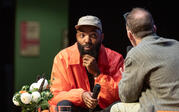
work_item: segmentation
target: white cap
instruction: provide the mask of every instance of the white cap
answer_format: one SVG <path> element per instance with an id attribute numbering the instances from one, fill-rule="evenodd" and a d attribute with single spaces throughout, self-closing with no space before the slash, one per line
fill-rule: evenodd
<path id="1" fill-rule="evenodd" d="M 78 29 L 80 26 L 85 25 L 89 25 L 94 26 L 98 28 L 102 31 L 102 25 L 100 19 L 98 17 L 90 15 L 85 16 L 81 17 L 78 21 L 78 24 L 74 26 L 76 27 L 74 28 Z"/>

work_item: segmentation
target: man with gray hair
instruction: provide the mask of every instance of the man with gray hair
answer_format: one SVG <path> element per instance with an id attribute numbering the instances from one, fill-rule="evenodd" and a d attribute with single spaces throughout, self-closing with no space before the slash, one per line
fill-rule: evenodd
<path id="1" fill-rule="evenodd" d="M 118 88 L 119 86 L 119 96 L 122 102 L 113 105 L 110 112 L 144 112 L 175 111 L 179 112 L 179 42 L 172 39 L 168 39 L 161 37 L 156 34 L 156 27 L 153 20 L 152 15 L 146 9 L 142 8 L 135 8 L 130 12 L 125 14 L 127 35 L 133 47 L 128 53 L 125 59 L 124 68 L 122 75 L 122 79 L 119 83 Z"/>
<path id="2" fill-rule="evenodd" d="M 119 69 L 123 66 L 123 59 L 122 55 L 110 49 L 105 47 L 102 43 L 104 36 L 102 29 L 102 24 L 99 18 L 91 15 L 87 15 L 80 18 L 77 25 L 75 26 L 76 32 L 76 36 L 77 42 L 73 45 L 60 51 L 55 57 L 51 74 L 51 90 L 54 96 L 49 102 L 51 106 L 56 105 L 59 107 L 65 106 L 66 107 L 71 107 L 71 112 L 88 112 L 88 108 L 91 111 L 100 111 L 107 107 L 114 102 L 119 100 L 118 91 L 118 84 L 121 78 L 121 73 Z M 99 84 L 101 87 L 99 94 L 97 98 L 92 97 L 93 95 L 93 89 L 95 84 Z M 55 109 L 51 109 L 52 112 Z"/>

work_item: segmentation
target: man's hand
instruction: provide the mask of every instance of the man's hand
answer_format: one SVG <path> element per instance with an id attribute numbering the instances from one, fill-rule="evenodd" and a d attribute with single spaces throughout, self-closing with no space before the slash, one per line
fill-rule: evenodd
<path id="1" fill-rule="evenodd" d="M 100 74 L 100 70 L 99 69 L 95 58 L 87 54 L 85 55 L 84 55 L 82 59 L 83 59 L 83 66 L 85 66 L 87 68 L 88 72 L 94 75 L 95 77 L 99 75 Z"/>
<path id="2" fill-rule="evenodd" d="M 85 92 L 82 94 L 82 98 L 85 104 L 88 108 L 93 109 L 97 106 L 98 102 L 98 100 L 97 99 L 93 99 L 92 96 L 93 93 L 91 92 Z"/>

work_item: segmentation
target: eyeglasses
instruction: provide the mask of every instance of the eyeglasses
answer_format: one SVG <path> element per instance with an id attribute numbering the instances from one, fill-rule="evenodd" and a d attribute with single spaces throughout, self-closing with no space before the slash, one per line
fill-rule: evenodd
<path id="1" fill-rule="evenodd" d="M 127 16 L 128 16 L 130 12 L 126 12 L 123 16 L 125 20 L 126 23 Z"/>

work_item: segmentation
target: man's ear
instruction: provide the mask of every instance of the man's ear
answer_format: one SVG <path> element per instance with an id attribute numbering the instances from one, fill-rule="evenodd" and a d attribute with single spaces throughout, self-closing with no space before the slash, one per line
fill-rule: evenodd
<path id="1" fill-rule="evenodd" d="M 153 25 L 153 30 L 156 34 L 157 29 L 156 25 Z"/>
<path id="2" fill-rule="evenodd" d="M 131 31 L 127 31 L 127 34 L 130 41 L 133 41 L 133 39 L 134 41 L 133 36 Z"/>
<path id="3" fill-rule="evenodd" d="M 129 29 L 127 32 L 128 37 L 130 41 L 133 46 L 136 46 L 136 42 L 135 37 L 131 31 Z"/>

